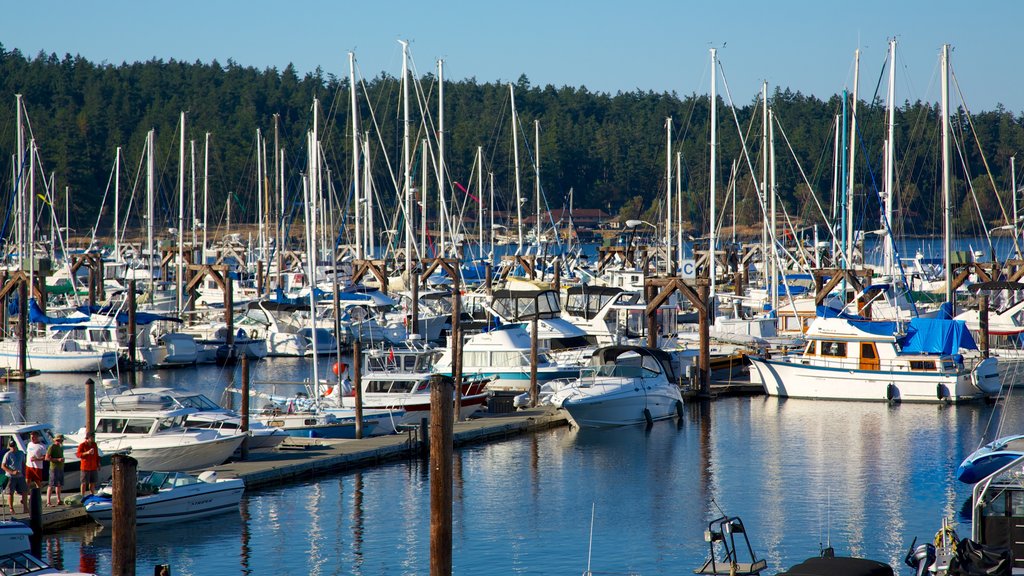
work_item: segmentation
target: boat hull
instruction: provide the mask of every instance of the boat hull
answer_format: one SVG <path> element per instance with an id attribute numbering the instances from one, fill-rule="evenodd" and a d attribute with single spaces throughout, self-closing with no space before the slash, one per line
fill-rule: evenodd
<path id="1" fill-rule="evenodd" d="M 612 386 L 602 386 L 593 391 L 578 387 L 559 400 L 560 406 L 566 411 L 570 419 L 580 428 L 602 428 L 641 424 L 676 417 L 680 412 L 682 401 L 679 389 L 671 386 L 656 386 L 645 389 L 640 385 L 625 384 Z"/>
<path id="2" fill-rule="evenodd" d="M 245 435 L 241 433 L 212 439 L 184 444 L 171 442 L 164 445 L 146 446 L 137 441 L 134 446 L 130 438 L 112 446 L 109 441 L 101 441 L 100 450 L 130 448 L 130 456 L 138 461 L 138 469 L 150 471 L 190 471 L 206 469 L 224 463 L 240 445 Z"/>
<path id="3" fill-rule="evenodd" d="M 946 372 L 925 371 L 913 372 L 863 370 L 844 367 L 823 367 L 782 360 L 770 360 L 751 356 L 751 380 L 763 384 L 766 395 L 781 397 L 844 400 L 944 403 L 959 403 L 979 400 L 998 392 L 998 373 L 994 359 L 985 359 L 974 371 Z"/>
<path id="4" fill-rule="evenodd" d="M 237 510 L 244 488 L 244 482 L 239 479 L 228 479 L 209 484 L 205 483 L 180 487 L 150 496 L 138 497 L 136 503 L 136 524 L 141 525 L 185 521 Z M 94 521 L 105 527 L 110 527 L 112 522 L 112 501 L 94 500 L 86 504 L 86 510 Z"/>

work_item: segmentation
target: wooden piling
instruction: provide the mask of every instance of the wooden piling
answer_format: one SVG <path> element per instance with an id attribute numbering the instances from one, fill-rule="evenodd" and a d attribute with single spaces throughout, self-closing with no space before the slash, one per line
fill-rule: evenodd
<path id="1" fill-rule="evenodd" d="M 112 505 L 112 576 L 135 576 L 136 558 L 136 505 L 137 461 L 129 456 L 116 453 L 112 458 L 113 464 L 113 477 L 111 483 L 113 500 Z"/>
<path id="2" fill-rule="evenodd" d="M 989 296 L 986 294 L 979 294 L 979 308 L 980 350 L 983 358 L 988 358 L 990 354 L 989 310 Z"/>
<path id="3" fill-rule="evenodd" d="M 700 300 L 704 303 L 704 311 L 698 314 L 699 326 L 699 372 L 700 384 L 699 395 L 706 398 L 710 396 L 710 352 L 709 317 L 713 312 L 710 306 L 709 299 L 710 290 L 708 283 L 702 282 L 698 284 L 698 292 Z"/>
<path id="4" fill-rule="evenodd" d="M 461 420 L 462 390 L 462 369 L 463 365 L 462 338 L 460 322 L 461 312 L 461 291 L 460 278 L 456 272 L 453 282 L 453 291 L 451 328 L 452 348 L 452 375 L 454 382 L 454 413 L 457 420 Z"/>
<path id="5" fill-rule="evenodd" d="M 240 431 L 246 434 L 241 444 L 240 451 L 240 456 L 242 460 L 247 460 L 249 453 L 249 436 L 250 390 L 250 377 L 249 360 L 248 355 L 243 354 L 241 358 L 241 396 L 240 419 Z"/>
<path id="6" fill-rule="evenodd" d="M 85 382 L 86 395 L 85 398 L 85 404 L 86 418 L 85 423 L 86 435 L 94 433 L 95 429 L 95 382 L 92 378 L 88 378 Z"/>
<path id="7" fill-rule="evenodd" d="M 450 576 L 452 572 L 452 530 L 453 434 L 454 429 L 452 396 L 454 392 L 454 384 L 452 379 L 444 376 L 436 375 L 431 378 L 430 441 L 430 576 Z"/>
<path id="8" fill-rule="evenodd" d="M 487 295 L 491 295 L 493 291 L 493 265 L 488 261 L 485 265 L 485 288 Z"/>
<path id="9" fill-rule="evenodd" d="M 656 348 L 658 343 L 657 338 L 658 334 L 657 313 L 657 308 L 647 313 L 647 346 L 651 348 Z M 645 284 L 644 289 L 644 298 L 645 304 L 650 302 L 656 297 L 656 288 L 652 286 Z"/>
<path id="10" fill-rule="evenodd" d="M 362 356 L 361 339 L 357 328 L 357 336 L 353 344 L 353 387 L 355 402 L 355 438 L 360 440 L 363 436 L 363 417 L 362 394 L 361 378 L 362 362 Z"/>
<path id="11" fill-rule="evenodd" d="M 224 275 L 225 291 L 224 298 L 225 310 L 224 314 L 227 328 L 226 343 L 228 350 L 228 357 L 229 361 L 234 361 L 236 352 L 235 349 L 235 342 L 233 312 L 233 280 L 230 276 L 230 270 L 225 270 Z"/>
<path id="12" fill-rule="evenodd" d="M 43 530 L 42 507 L 42 500 L 39 486 L 32 486 L 30 492 L 29 500 L 30 512 L 30 527 L 32 531 L 32 535 L 30 538 L 30 546 L 33 556 L 42 557 L 42 540 Z"/>

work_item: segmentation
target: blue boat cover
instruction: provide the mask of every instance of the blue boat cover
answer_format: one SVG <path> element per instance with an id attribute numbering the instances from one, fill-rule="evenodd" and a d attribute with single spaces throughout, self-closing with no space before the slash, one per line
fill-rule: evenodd
<path id="1" fill-rule="evenodd" d="M 36 298 L 29 298 L 29 322 L 34 323 L 40 323 L 49 325 L 68 324 L 77 324 L 82 322 L 83 318 L 50 317 L 44 313 L 38 304 Z"/>
<path id="2" fill-rule="evenodd" d="M 912 318 L 907 333 L 900 341 L 903 352 L 910 353 L 955 354 L 961 349 L 976 350 L 977 346 L 964 321 L 928 318 Z"/>

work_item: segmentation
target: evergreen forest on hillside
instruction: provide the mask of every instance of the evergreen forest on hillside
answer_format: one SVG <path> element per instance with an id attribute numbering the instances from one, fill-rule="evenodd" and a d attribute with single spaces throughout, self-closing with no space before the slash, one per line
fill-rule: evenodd
<path id="1" fill-rule="evenodd" d="M 53 176 L 52 205 L 63 211 L 65 188 L 70 192 L 70 226 L 80 232 L 112 225 L 112 174 L 116 148 L 122 147 L 122 198 L 135 191 L 135 212 L 144 191 L 144 140 L 150 128 L 156 131 L 157 204 L 167 227 L 177 216 L 179 114 L 187 112 L 186 139 L 195 143 L 197 189 L 202 190 L 204 141 L 209 133 L 209 188 L 211 228 L 224 220 L 226 200 L 232 198 L 232 221 L 254 221 L 256 209 L 257 128 L 266 139 L 272 162 L 276 128 L 278 146 L 284 149 L 285 192 L 292 210 L 300 209 L 308 132 L 313 129 L 312 100 L 320 102 L 319 131 L 330 188 L 343 206 L 351 189 L 351 113 L 347 67 L 336 75 L 319 70 L 300 76 L 293 67 L 260 69 L 227 64 L 154 60 L 116 65 L 94 63 L 77 56 L 40 53 L 32 58 L 0 47 L 0 140 L 4 211 L 11 213 L 16 141 L 15 94 L 21 94 L 44 170 Z M 519 120 L 520 174 L 524 216 L 534 212 L 535 160 L 539 156 L 543 209 L 567 206 L 571 188 L 574 206 L 658 221 L 666 190 L 666 119 L 671 117 L 673 154 L 680 153 L 682 195 L 692 231 L 707 230 L 710 146 L 709 95 L 634 91 L 608 94 L 577 87 L 535 86 L 523 75 L 513 83 Z M 484 180 L 494 174 L 496 210 L 514 212 L 515 186 L 509 84 L 445 79 L 445 150 L 450 198 L 475 219 L 477 148 L 482 147 Z M 844 108 L 840 94 L 824 100 L 777 87 L 768 96 L 775 118 L 776 182 L 781 204 L 795 223 L 820 224 L 832 214 L 836 118 Z M 952 118 L 954 218 L 961 234 L 981 234 L 981 222 L 997 227 L 1012 217 L 1010 158 L 1024 148 L 1024 119 L 1000 107 L 992 111 L 967 111 L 961 106 Z M 937 102 L 901 102 L 895 112 L 897 233 L 928 234 L 941 232 L 941 117 Z M 750 226 L 763 220 L 753 183 L 761 178 L 762 124 L 760 103 L 755 96 L 731 106 L 723 90 L 719 95 L 717 185 L 725 225 L 731 225 L 733 192 L 737 223 Z M 402 178 L 403 127 L 400 78 L 382 73 L 375 78 L 357 79 L 360 129 L 369 138 L 373 180 L 382 215 L 391 214 Z M 877 229 L 886 129 L 884 92 L 860 94 L 854 174 L 857 228 Z M 420 144 L 429 137 L 431 154 L 436 154 L 438 84 L 433 73 L 419 77 L 412 88 L 413 183 L 418 186 L 422 176 Z M 730 86 L 732 94 L 756 95 L 759 86 Z M 436 174 L 433 162 L 427 165 L 428 189 L 436 191 Z M 535 121 L 539 122 L 539 147 L 534 139 Z"/>

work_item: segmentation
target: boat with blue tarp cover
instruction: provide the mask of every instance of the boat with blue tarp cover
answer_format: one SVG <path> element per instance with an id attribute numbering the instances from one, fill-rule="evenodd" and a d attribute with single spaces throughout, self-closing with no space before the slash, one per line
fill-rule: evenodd
<path id="1" fill-rule="evenodd" d="M 783 397 L 910 402 L 964 402 L 996 395 L 1001 387 L 997 359 L 982 357 L 965 322 L 946 318 L 912 318 L 909 323 L 870 320 L 850 314 L 825 308 L 808 329 L 806 348 L 801 352 L 774 358 L 751 356 L 751 382 L 763 384 L 766 394 Z"/>

